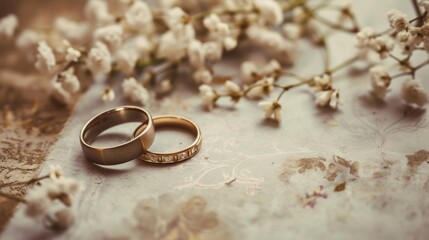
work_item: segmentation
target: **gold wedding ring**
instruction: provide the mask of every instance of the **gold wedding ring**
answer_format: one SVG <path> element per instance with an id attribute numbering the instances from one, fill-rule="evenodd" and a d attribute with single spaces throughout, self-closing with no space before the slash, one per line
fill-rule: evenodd
<path id="1" fill-rule="evenodd" d="M 183 117 L 170 115 L 165 115 L 153 118 L 155 129 L 166 127 L 176 127 L 183 128 L 191 132 L 195 137 L 195 139 L 193 143 L 184 149 L 176 152 L 166 153 L 151 152 L 149 149 L 138 158 L 144 161 L 155 163 L 173 163 L 183 161 L 193 157 L 197 154 L 201 147 L 201 132 L 198 126 L 194 123 L 188 119 Z M 139 136 L 141 132 L 146 130 L 147 126 L 143 124 L 137 128 L 132 136 Z"/>
<path id="2" fill-rule="evenodd" d="M 86 158 L 94 163 L 102 165 L 112 165 L 124 163 L 140 156 L 145 153 L 152 144 L 155 136 L 154 124 L 151 116 L 148 112 L 141 108 L 133 106 L 124 106 L 111 109 L 99 114 L 88 121 L 81 130 L 80 139 L 82 149 Z M 134 138 L 127 142 L 113 147 L 103 148 L 95 147 L 90 145 L 95 141 L 96 137 L 109 128 L 127 122 L 139 122 L 146 126 L 138 134 L 134 134 Z"/>

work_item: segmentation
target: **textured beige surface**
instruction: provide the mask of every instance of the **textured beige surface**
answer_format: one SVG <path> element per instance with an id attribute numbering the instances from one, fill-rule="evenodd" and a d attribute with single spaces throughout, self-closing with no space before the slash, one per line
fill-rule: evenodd
<path id="1" fill-rule="evenodd" d="M 183 163 L 169 166 L 158 166 L 135 161 L 114 168 L 104 169 L 88 163 L 83 157 L 78 140 L 79 131 L 88 118 L 108 108 L 127 103 L 119 98 L 109 105 L 104 105 L 99 98 L 102 85 L 101 80 L 83 96 L 60 138 L 47 158 L 47 163 L 62 165 L 66 175 L 80 179 L 87 187 L 76 204 L 77 220 L 68 231 L 59 235 L 51 233 L 24 217 L 22 209 L 18 210 L 2 235 L 4 239 L 52 238 L 73 239 L 154 239 L 346 239 L 427 239 L 429 235 L 429 130 L 426 111 L 406 108 L 398 96 L 402 80 L 395 81 L 385 103 L 375 99 L 369 92 L 369 80 L 366 74 L 352 76 L 344 72 L 339 74 L 333 85 L 341 90 L 341 111 L 334 112 L 313 108 L 313 97 L 307 90 L 301 89 L 288 93 L 283 101 L 284 120 L 280 127 L 262 119 L 263 113 L 252 101 L 243 101 L 233 109 L 225 102 L 211 113 L 203 112 L 195 89 L 180 85 L 174 94 L 147 107 L 154 114 L 179 114 L 194 120 L 201 128 L 203 135 L 203 148 L 196 157 Z M 355 9 L 360 13 L 358 18 L 362 25 L 371 25 L 382 31 L 386 26 L 385 12 L 392 7 L 401 8 L 412 16 L 412 8 L 404 1 L 375 2 L 368 0 L 355 2 Z M 294 71 L 310 76 L 320 71 L 321 67 L 318 50 L 304 49 L 300 55 Z M 331 42 L 334 65 L 354 54 L 353 39 L 339 34 Z M 237 64 L 218 66 L 226 74 L 235 72 Z M 418 74 L 423 80 L 425 88 L 429 90 L 428 70 Z M 134 130 L 126 127 L 127 132 Z M 346 185 L 339 185 L 346 180 Z"/>

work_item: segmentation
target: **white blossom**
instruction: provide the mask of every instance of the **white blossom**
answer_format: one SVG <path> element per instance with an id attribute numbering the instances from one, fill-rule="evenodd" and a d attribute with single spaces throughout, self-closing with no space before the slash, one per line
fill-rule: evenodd
<path id="1" fill-rule="evenodd" d="M 127 74 L 131 74 L 134 70 L 136 63 L 139 58 L 139 54 L 134 49 L 127 47 L 123 47 L 117 52 L 116 56 L 116 60 L 117 66 L 123 73 Z"/>
<path id="2" fill-rule="evenodd" d="M 283 12 L 279 3 L 275 1 L 271 0 L 254 0 L 254 3 L 256 8 L 259 12 L 261 16 L 264 21 L 270 25 L 277 25 L 281 23 L 283 19 Z"/>
<path id="3" fill-rule="evenodd" d="M 253 25 L 247 29 L 246 33 L 250 40 L 259 45 L 265 48 L 279 60 L 280 60 L 286 64 L 291 64 L 294 60 L 294 45 L 289 41 L 282 36 L 279 32 L 260 27 Z"/>
<path id="4" fill-rule="evenodd" d="M 153 19 L 151 11 L 148 5 L 143 1 L 134 1 L 132 5 L 128 9 L 125 13 L 124 17 L 127 24 L 132 28 L 138 30 L 150 29 L 150 31 L 152 27 L 152 23 Z"/>
<path id="5" fill-rule="evenodd" d="M 264 101 L 257 104 L 264 110 L 265 114 L 266 119 L 267 118 L 271 118 L 277 121 L 277 122 L 281 122 L 282 118 L 281 104 L 277 101 Z"/>
<path id="6" fill-rule="evenodd" d="M 204 84 L 200 86 L 199 87 L 200 95 L 202 99 L 203 103 L 207 109 L 208 110 L 212 110 L 214 106 L 214 105 L 217 100 L 219 96 L 215 90 L 210 86 L 205 84 Z"/>
<path id="7" fill-rule="evenodd" d="M 364 51 L 365 54 L 361 54 L 361 56 L 366 56 L 365 50 L 366 51 L 371 50 L 377 52 L 382 59 L 388 57 L 390 51 L 393 50 L 394 46 L 394 42 L 389 38 L 383 37 L 385 36 L 380 36 L 376 37 L 374 34 L 374 30 L 371 28 L 365 28 L 360 31 L 360 32 L 356 34 L 356 46 Z"/>
<path id="8" fill-rule="evenodd" d="M 152 52 L 154 47 L 152 43 L 145 37 L 140 35 L 140 36 L 134 38 L 130 41 L 130 45 L 128 47 L 138 53 L 139 59 L 143 61 L 148 61 Z"/>
<path id="9" fill-rule="evenodd" d="M 35 186 L 27 192 L 26 197 L 25 195 L 26 205 L 25 212 L 27 216 L 32 217 L 38 217 L 41 215 L 45 214 L 51 203 L 51 201 L 48 196 L 46 188 L 44 188 L 40 186 Z"/>
<path id="10" fill-rule="evenodd" d="M 324 91 L 320 91 L 316 93 L 316 99 L 315 101 L 316 105 L 321 106 L 319 107 L 324 107 L 329 105 L 332 109 L 336 109 L 338 105 L 339 93 L 337 90 L 326 90 Z"/>
<path id="11" fill-rule="evenodd" d="M 18 36 L 15 43 L 18 49 L 22 51 L 22 52 L 26 52 L 30 51 L 37 46 L 38 42 L 41 40 L 41 36 L 36 32 L 32 30 L 26 29 L 18 35 Z"/>
<path id="12" fill-rule="evenodd" d="M 279 62 L 273 59 L 264 66 L 262 68 L 260 72 L 260 74 L 264 76 L 268 76 L 277 77 L 277 76 L 281 71 L 282 68 Z"/>
<path id="13" fill-rule="evenodd" d="M 225 50 L 229 51 L 235 48 L 236 48 L 238 43 L 236 39 L 232 37 L 225 37 L 223 41 L 223 45 L 225 49 Z"/>
<path id="14" fill-rule="evenodd" d="M 159 85 L 158 91 L 159 93 L 164 94 L 170 92 L 172 89 L 173 88 L 172 83 L 170 79 L 165 79 L 161 81 Z"/>
<path id="15" fill-rule="evenodd" d="M 420 107 L 424 106 L 429 101 L 427 93 L 426 93 L 420 80 L 416 79 L 407 79 L 402 86 L 401 95 L 404 101 L 408 104 L 414 104 Z"/>
<path id="16" fill-rule="evenodd" d="M 357 47 L 361 48 L 369 46 L 372 42 L 374 38 L 374 32 L 373 28 L 369 27 L 366 27 L 364 28 L 356 34 L 356 43 Z"/>
<path id="17" fill-rule="evenodd" d="M 98 28 L 94 33 L 94 39 L 95 41 L 99 41 L 104 43 L 108 46 L 110 50 L 115 50 L 121 45 L 122 41 L 123 33 L 123 29 L 121 25 L 116 24 L 112 24 L 104 27 Z"/>
<path id="18" fill-rule="evenodd" d="M 214 61 L 220 59 L 222 56 L 222 46 L 218 43 L 213 41 L 209 41 L 204 43 L 203 46 L 206 58 L 211 61 Z"/>
<path id="19" fill-rule="evenodd" d="M 165 15 L 164 20 L 169 28 L 175 32 L 177 31 L 180 32 L 182 31 L 182 28 L 189 24 L 190 16 L 186 13 L 180 8 L 178 7 L 173 7 L 175 8 L 168 9 L 165 13 Z"/>
<path id="20" fill-rule="evenodd" d="M 52 181 L 46 182 L 40 185 L 37 185 L 28 191 L 25 197 L 26 202 L 25 211 L 26 215 L 35 218 L 42 216 L 49 217 L 50 210 L 55 210 L 55 203 L 61 203 L 65 206 L 69 208 L 72 204 L 74 196 L 83 189 L 82 185 L 75 180 L 70 178 L 66 178 L 61 175 L 57 175 L 50 180 Z M 56 172 L 59 169 L 55 169 Z"/>
<path id="21" fill-rule="evenodd" d="M 78 79 L 74 74 L 74 72 L 73 68 L 70 68 L 69 70 L 61 72 L 58 76 L 57 79 L 57 81 L 61 83 L 62 88 L 66 91 L 70 93 L 75 93 L 79 91 L 80 87 L 80 83 Z"/>
<path id="22" fill-rule="evenodd" d="M 139 104 L 144 105 L 148 103 L 150 96 L 149 98 L 149 93 L 146 88 L 144 88 L 142 84 L 138 83 L 135 78 L 127 78 L 129 79 L 124 79 L 122 83 L 122 89 L 124 93 L 124 96 L 130 99 L 131 101 L 141 103 Z"/>
<path id="23" fill-rule="evenodd" d="M 294 40 L 296 40 L 300 38 L 302 34 L 302 29 L 300 25 L 293 23 L 287 23 L 282 26 L 282 31 L 285 36 L 289 39 Z"/>
<path id="24" fill-rule="evenodd" d="M 227 94 L 232 95 L 238 95 L 242 94 L 240 92 L 240 87 L 235 83 L 229 80 L 227 81 L 226 81 L 224 85 L 225 91 Z"/>
<path id="25" fill-rule="evenodd" d="M 110 23 L 113 22 L 114 18 L 109 12 L 107 3 L 103 0 L 88 0 L 85 6 L 84 12 L 86 17 L 90 22 L 90 23 L 94 25 L 99 26 L 105 25 Z"/>
<path id="26" fill-rule="evenodd" d="M 381 99 L 385 97 L 386 93 L 391 81 L 391 78 L 387 71 L 383 66 L 379 65 L 375 66 L 370 69 L 371 83 L 372 88 L 375 95 Z"/>
<path id="27" fill-rule="evenodd" d="M 84 41 L 88 36 L 89 32 L 89 26 L 85 23 L 81 23 L 70 20 L 63 17 L 60 17 L 55 20 L 54 25 L 54 29 L 64 38 L 74 43 L 80 43 Z"/>
<path id="28" fill-rule="evenodd" d="M 255 63 L 250 61 L 244 61 L 241 65 L 241 76 L 242 80 L 246 83 L 251 83 L 255 81 L 259 75 L 258 72 L 257 67 Z"/>
<path id="29" fill-rule="evenodd" d="M 53 180 L 57 180 L 62 177 L 63 177 L 64 174 L 63 173 L 62 168 L 58 165 L 54 165 L 52 164 L 48 166 L 49 171 L 48 172 L 49 177 Z"/>
<path id="30" fill-rule="evenodd" d="M 104 43 L 100 42 L 96 42 L 89 52 L 87 60 L 87 66 L 91 71 L 93 74 L 102 73 L 107 73 L 111 71 L 111 56 L 109 51 L 107 47 Z"/>
<path id="31" fill-rule="evenodd" d="M 303 7 L 297 7 L 293 9 L 292 15 L 292 19 L 294 23 L 301 24 L 305 21 L 307 20 L 307 16 L 306 11 Z"/>
<path id="32" fill-rule="evenodd" d="M 402 31 L 398 33 L 397 38 L 399 41 L 404 43 L 408 42 L 409 38 L 410 40 L 411 34 L 407 31 Z"/>
<path id="33" fill-rule="evenodd" d="M 388 11 L 387 16 L 390 26 L 398 32 L 399 32 L 407 28 L 408 24 L 407 15 L 398 10 L 394 9 L 392 9 Z"/>
<path id="34" fill-rule="evenodd" d="M 15 14 L 10 14 L 0 19 L 0 39 L 2 38 L 9 39 L 13 36 L 18 25 L 18 19 Z"/>
<path id="35" fill-rule="evenodd" d="M 56 59 L 52 49 L 51 49 L 45 41 L 42 41 L 38 43 L 37 54 L 37 59 L 35 65 L 36 69 L 37 69 L 42 73 L 47 74 L 45 73 L 49 73 L 52 71 L 56 64 Z"/>
<path id="36" fill-rule="evenodd" d="M 104 89 L 102 93 L 102 98 L 103 102 L 110 102 L 114 100 L 115 98 L 115 93 L 112 88 L 108 87 Z"/>
<path id="37" fill-rule="evenodd" d="M 66 91 L 63 87 L 62 82 L 58 81 L 57 82 L 58 77 L 55 77 L 51 82 L 51 93 L 54 98 L 59 102 L 65 105 L 69 105 L 72 104 L 72 97 L 70 92 Z"/>
<path id="38" fill-rule="evenodd" d="M 68 62 L 77 62 L 79 59 L 81 55 L 81 52 L 77 50 L 72 47 L 68 47 L 66 51 L 66 52 L 65 60 Z"/>
<path id="39" fill-rule="evenodd" d="M 211 82 L 213 78 L 212 73 L 206 68 L 200 68 L 196 70 L 193 75 L 194 80 L 198 83 L 202 83 L 206 84 Z"/>
<path id="40" fill-rule="evenodd" d="M 170 30 L 164 33 L 161 37 L 157 53 L 158 58 L 164 58 L 171 62 L 176 62 L 182 59 L 186 54 L 187 48 L 192 40 L 195 38 L 195 30 L 191 24 L 187 24 L 175 31 Z"/>
<path id="41" fill-rule="evenodd" d="M 273 89 L 274 78 L 270 77 L 266 77 L 256 82 L 250 86 L 252 88 L 247 92 L 246 96 L 250 98 L 255 99 L 261 98 L 266 95 L 270 93 Z"/>
<path id="42" fill-rule="evenodd" d="M 332 79 L 330 75 L 326 74 L 323 74 L 319 76 L 315 76 L 314 79 L 313 78 L 316 88 L 323 90 L 322 89 L 330 88 L 332 83 Z"/>
<path id="43" fill-rule="evenodd" d="M 200 68 L 200 67 L 204 66 L 205 60 L 205 53 L 203 45 L 199 40 L 193 40 L 189 45 L 187 51 L 188 49 L 188 59 L 191 65 L 196 68 Z"/>
<path id="44" fill-rule="evenodd" d="M 203 24 L 208 30 L 212 32 L 216 32 L 222 35 L 228 35 L 230 30 L 228 25 L 227 24 L 222 22 L 217 14 L 211 13 L 213 14 L 211 14 L 203 19 Z"/>

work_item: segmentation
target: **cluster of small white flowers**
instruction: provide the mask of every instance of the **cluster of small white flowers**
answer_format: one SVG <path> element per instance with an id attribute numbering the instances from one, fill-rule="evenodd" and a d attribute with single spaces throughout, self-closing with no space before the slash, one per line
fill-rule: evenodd
<path id="1" fill-rule="evenodd" d="M 384 36 L 377 36 L 372 28 L 366 27 L 356 34 L 356 46 L 361 50 L 360 55 L 362 59 L 368 59 L 368 55 L 372 52 L 378 53 L 379 57 L 383 59 L 387 58 L 394 47 L 394 43 L 392 39 Z"/>
<path id="2" fill-rule="evenodd" d="M 109 50 L 113 51 L 117 49 L 121 44 L 122 43 L 123 29 L 121 25 L 116 24 L 112 24 L 104 27 L 98 28 L 94 33 L 94 40 L 97 41 L 103 42 L 105 44 L 109 47 Z"/>
<path id="3" fill-rule="evenodd" d="M 68 47 L 66 51 L 65 60 L 68 62 L 77 62 L 81 56 L 81 52 L 72 47 Z"/>
<path id="4" fill-rule="evenodd" d="M 186 56 L 186 51 L 189 44 L 195 37 L 195 30 L 189 20 L 190 16 L 181 9 L 176 7 L 168 10 L 165 13 L 164 21 L 165 21 L 170 30 L 166 32 L 161 36 L 157 52 L 157 58 L 164 58 L 171 62 L 177 62 Z"/>
<path id="5" fill-rule="evenodd" d="M 152 31 L 153 22 L 153 18 L 152 13 L 148 5 L 143 1 L 134 1 L 127 11 L 126 11 L 124 16 L 126 22 L 129 27 L 135 30 L 139 31 L 144 31 L 148 33 Z"/>
<path id="6" fill-rule="evenodd" d="M 378 65 L 371 68 L 370 71 L 371 80 L 371 84 L 373 91 L 378 98 L 382 99 L 385 97 L 386 93 L 391 81 L 391 78 L 389 74 L 386 69 L 382 66 Z"/>
<path id="7" fill-rule="evenodd" d="M 102 100 L 105 102 L 110 102 L 114 100 L 115 98 L 115 93 L 113 89 L 109 87 L 107 87 L 102 93 Z"/>
<path id="8" fill-rule="evenodd" d="M 286 19 L 280 2 L 273 0 L 205 0 L 196 4 L 197 0 L 163 0 L 160 9 L 155 9 L 144 1 L 128 0 L 88 0 L 84 8 L 85 20 L 76 21 L 61 17 L 55 20 L 53 34 L 40 34 L 30 29 L 23 29 L 15 43 L 17 47 L 27 54 L 28 59 L 34 58 L 37 47 L 36 68 L 43 73 L 55 76 L 52 83 L 53 95 L 62 103 L 71 103 L 80 86 L 78 78 L 74 74 L 74 69 L 81 68 L 87 69 L 94 75 L 103 74 L 112 77 L 120 76 L 126 78 L 122 83 L 122 89 L 125 97 L 140 104 L 147 104 L 149 100 L 149 91 L 143 86 L 151 86 L 159 95 L 169 92 L 173 85 L 172 71 L 178 70 L 178 63 L 189 63 L 193 78 L 197 84 L 202 84 L 200 91 L 204 104 L 210 111 L 220 97 L 229 97 L 236 103 L 243 97 L 259 99 L 271 94 L 274 88 L 282 88 L 286 91 L 293 87 L 304 85 L 315 86 L 315 105 L 337 109 L 339 102 L 339 91 L 332 86 L 331 71 L 309 79 L 304 79 L 294 74 L 288 76 L 304 82 L 290 86 L 283 86 L 278 82 L 283 73 L 282 66 L 289 66 L 295 62 L 298 38 L 307 38 L 314 44 L 321 46 L 326 43 L 324 33 L 318 25 L 324 25 L 333 29 L 356 33 L 360 29 L 356 35 L 356 45 L 359 50 L 359 56 L 371 63 L 374 55 L 379 60 L 389 57 L 395 58 L 392 52 L 395 46 L 394 38 L 401 42 L 404 53 L 411 55 L 416 48 L 429 50 L 429 22 L 424 14 L 417 28 L 409 23 L 407 15 L 397 10 L 390 10 L 387 15 L 392 35 L 382 33 L 378 34 L 371 28 L 359 28 L 353 18 L 349 2 L 335 7 L 341 15 L 338 22 L 323 21 L 323 16 L 315 12 L 311 5 L 304 4 L 292 7 L 291 17 Z M 243 62 L 241 66 L 241 82 L 226 81 L 221 94 L 208 85 L 220 78 L 216 74 L 214 64 L 223 57 L 224 52 L 235 50 L 242 39 L 247 39 L 239 46 L 263 49 L 271 60 L 268 64 L 258 65 L 252 62 Z M 370 70 L 372 90 L 380 99 L 385 97 L 392 77 L 381 67 L 375 67 Z M 12 15 L 0 20 L 0 36 L 13 36 L 17 27 L 17 18 Z M 281 119 L 279 100 L 263 105 L 269 116 L 277 120 Z M 115 98 L 115 93 L 109 85 L 101 95 L 101 99 L 107 103 Z M 428 0 L 418 2 L 424 9 L 429 8 Z M 353 28 L 348 28 L 342 20 L 352 20 Z M 133 76 L 142 72 L 143 76 L 138 81 Z M 408 71 L 414 73 L 414 68 L 408 63 Z M 400 62 L 405 69 L 407 63 Z M 172 67 L 163 68 L 164 64 Z"/>
<path id="9" fill-rule="evenodd" d="M 254 5 L 260 15 L 262 20 L 269 25 L 277 25 L 281 23 L 283 19 L 283 12 L 278 2 L 273 0 L 254 0 Z"/>
<path id="10" fill-rule="evenodd" d="M 241 65 L 241 78 L 245 83 L 250 84 L 263 78 L 266 77 L 278 78 L 281 74 L 282 70 L 282 68 L 279 62 L 275 60 L 272 60 L 265 65 L 259 66 L 253 62 L 249 61 L 244 61 Z"/>
<path id="11" fill-rule="evenodd" d="M 283 26 L 283 32 L 287 38 L 294 40 L 298 39 L 300 37 L 306 37 L 314 43 L 318 43 L 320 40 L 322 34 L 316 24 L 315 21 L 307 11 L 307 10 L 302 7 L 298 7 L 293 10 L 292 15 L 292 23 L 285 23 Z"/>
<path id="12" fill-rule="evenodd" d="M 264 110 L 266 119 L 267 118 L 271 118 L 277 121 L 277 122 L 281 122 L 282 118 L 281 104 L 277 101 L 263 101 L 258 104 L 263 110 Z"/>
<path id="13" fill-rule="evenodd" d="M 112 62 L 110 53 L 107 47 L 104 43 L 100 42 L 96 42 L 89 52 L 88 55 L 87 62 L 87 66 L 90 71 L 94 74 L 103 73 L 107 73 L 111 71 L 111 62 Z"/>
<path id="14" fill-rule="evenodd" d="M 100 26 L 108 24 L 113 22 L 114 18 L 115 17 L 111 14 L 109 12 L 108 6 L 106 1 L 102 0 L 88 0 L 88 1 L 85 6 L 84 12 L 87 19 L 91 25 L 96 26 Z"/>
<path id="15" fill-rule="evenodd" d="M 396 9 L 391 9 L 387 14 L 388 22 L 389 20 L 390 25 L 395 31 L 400 32 L 408 27 L 408 24 L 407 15 Z"/>
<path id="16" fill-rule="evenodd" d="M 423 87 L 423 86 L 420 80 L 416 79 L 409 79 L 404 82 L 404 83 L 402 87 L 401 95 L 403 99 L 407 104 L 414 105 L 421 107 L 429 102 L 429 98 Z"/>
<path id="17" fill-rule="evenodd" d="M 61 168 L 58 166 L 50 166 L 49 171 L 50 181 L 35 186 L 28 191 L 25 197 L 26 202 L 25 211 L 26 215 L 35 219 L 43 218 L 44 221 L 50 221 L 51 225 L 50 227 L 54 227 L 57 229 L 64 229 L 73 223 L 73 215 L 70 209 L 73 204 L 73 199 L 83 188 L 80 183 L 73 179 L 64 177 Z M 62 208 L 58 209 L 59 203 L 62 203 Z"/>
<path id="18" fill-rule="evenodd" d="M 142 105 L 144 105 L 148 104 L 150 98 L 149 93 L 145 87 L 141 84 L 137 82 L 135 78 L 127 78 L 129 79 L 124 79 L 122 83 L 122 89 L 124 93 L 124 96 L 130 99 L 131 101 L 136 102 Z"/>
<path id="19" fill-rule="evenodd" d="M 0 40 L 5 39 L 9 39 L 13 36 L 18 25 L 18 19 L 15 15 L 11 14 L 8 15 L 0 19 Z"/>
<path id="20" fill-rule="evenodd" d="M 339 102 L 339 91 L 333 88 L 332 87 L 332 77 L 327 74 L 322 74 L 324 75 L 314 77 L 313 81 L 316 89 L 316 96 L 315 103 L 317 106 L 324 107 L 328 106 L 332 109 L 337 109 Z"/>
<path id="21" fill-rule="evenodd" d="M 37 50 L 38 52 L 37 56 L 37 60 L 35 64 L 35 67 L 42 73 L 51 73 L 56 64 L 56 59 L 52 49 L 48 45 L 45 41 L 38 42 L 38 46 Z"/>
<path id="22" fill-rule="evenodd" d="M 286 39 L 279 32 L 255 25 L 251 25 L 247 30 L 246 33 L 249 39 L 253 41 L 254 43 L 263 47 L 277 60 L 281 61 L 284 65 L 290 65 L 294 62 L 295 56 L 295 46 L 293 42 Z"/>
<path id="23" fill-rule="evenodd" d="M 36 48 L 38 43 L 41 39 L 40 35 L 36 32 L 32 30 L 25 30 L 19 34 L 15 42 L 15 44 L 18 49 L 24 53 L 27 53 L 31 51 Z"/>
<path id="24" fill-rule="evenodd" d="M 51 83 L 52 93 L 55 98 L 60 102 L 66 105 L 67 105 L 71 104 L 73 99 L 73 95 L 77 93 L 80 89 L 80 82 L 76 75 L 74 74 L 74 70 L 73 68 L 69 68 L 69 69 L 60 73 L 56 76 L 53 79 Z"/>
<path id="25" fill-rule="evenodd" d="M 73 43 L 79 43 L 86 40 L 88 37 L 89 31 L 90 29 L 88 24 L 76 22 L 63 17 L 59 17 L 55 20 L 54 24 L 54 28 L 58 34 L 64 38 L 65 39 Z"/>
<path id="26" fill-rule="evenodd" d="M 273 77 L 263 77 L 263 78 L 257 81 L 252 85 L 250 90 L 248 91 L 246 95 L 248 98 L 255 99 L 259 99 L 271 93 L 273 89 L 274 79 Z"/>
<path id="27" fill-rule="evenodd" d="M 219 96 L 217 92 L 210 86 L 206 84 L 204 84 L 199 86 L 200 95 L 207 110 L 212 110 Z"/>
<path id="28" fill-rule="evenodd" d="M 209 38 L 222 45 L 227 51 L 234 49 L 237 45 L 237 40 L 233 37 L 231 35 L 231 31 L 229 25 L 221 21 L 218 15 L 214 14 L 210 14 L 208 17 L 204 18 L 203 23 L 205 27 L 209 30 Z"/>

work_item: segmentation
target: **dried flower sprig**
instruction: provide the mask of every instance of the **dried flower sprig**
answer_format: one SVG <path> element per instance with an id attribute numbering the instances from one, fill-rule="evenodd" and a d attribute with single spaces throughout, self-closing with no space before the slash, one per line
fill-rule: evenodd
<path id="1" fill-rule="evenodd" d="M 428 60 L 412 66 L 411 59 L 416 51 L 429 51 L 429 33 L 428 0 L 411 0 L 418 17 L 411 19 L 399 10 L 392 10 L 387 13 L 388 30 L 377 33 L 370 27 L 361 28 L 349 2 L 338 4 L 327 1 L 293 0 L 286 2 L 279 2 L 272 0 L 252 0 L 204 1 L 197 5 L 184 0 L 161 1 L 160 8 L 148 5 L 144 1 L 88 0 L 84 9 L 85 19 L 79 22 L 60 17 L 56 19 L 52 30 L 47 33 L 27 29 L 20 32 L 16 40 L 16 46 L 28 55 L 28 59 L 33 59 L 38 70 L 53 78 L 52 91 L 57 100 L 69 105 L 80 89 L 79 79 L 75 74 L 77 68 L 87 69 L 94 76 L 123 74 L 122 95 L 140 105 L 150 103 L 151 91 L 161 94 L 169 93 L 176 80 L 174 74 L 179 65 L 188 65 L 192 71 L 192 77 L 199 86 L 203 102 L 209 110 L 213 109 L 220 98 L 231 98 L 234 104 L 244 97 L 254 99 L 270 96 L 274 89 L 279 89 L 279 95 L 271 101 L 262 101 L 260 105 L 266 116 L 281 121 L 281 99 L 287 91 L 302 86 L 309 86 L 314 92 L 316 106 L 337 109 L 340 102 L 340 92 L 333 86 L 334 74 L 358 61 L 366 61 L 371 66 L 378 64 L 370 69 L 372 90 L 378 98 L 384 98 L 393 79 L 409 76 L 413 79 L 404 83 L 401 95 L 407 104 L 422 106 L 428 102 L 428 97 L 422 86 L 416 78 L 416 72 L 429 64 Z M 242 63 L 240 81 L 227 81 L 222 91 L 216 90 L 212 84 L 217 75 L 212 66 L 224 57 L 224 52 L 233 51 L 246 42 L 263 48 L 271 60 L 268 64 L 261 66 L 246 61 Z M 287 67 L 293 64 L 296 58 L 297 42 L 306 38 L 324 53 L 324 71 L 309 77 L 286 71 Z M 355 35 L 358 53 L 335 67 L 331 67 L 327 32 L 338 31 Z M 10 15 L 0 20 L 0 36 L 10 39 L 17 31 L 18 19 Z M 379 61 L 392 58 L 402 69 L 397 73 L 391 74 Z M 110 80 L 101 98 L 105 101 L 111 101 L 116 96 Z M 323 11 L 332 11 L 338 14 L 337 20 L 324 18 Z M 393 50 L 399 46 L 405 57 L 397 57 Z"/>
<path id="2" fill-rule="evenodd" d="M 58 165 L 50 165 L 48 174 L 28 181 L 8 183 L 0 185 L 0 197 L 1 196 L 14 201 L 20 202 L 25 204 L 25 214 L 29 217 L 43 222 L 44 226 L 52 230 L 63 230 L 69 227 L 73 223 L 74 219 L 73 213 L 71 209 L 74 197 L 81 191 L 83 187 L 80 183 L 73 179 L 64 177 L 62 170 Z M 1 190 L 7 187 L 12 187 L 18 185 L 29 185 L 34 184 L 32 188 L 28 190 L 24 198 L 23 198 L 9 194 Z"/>

